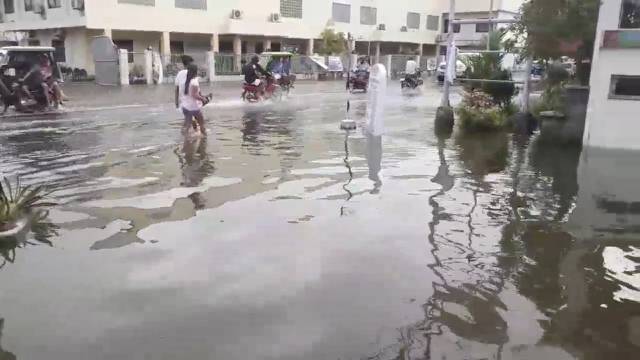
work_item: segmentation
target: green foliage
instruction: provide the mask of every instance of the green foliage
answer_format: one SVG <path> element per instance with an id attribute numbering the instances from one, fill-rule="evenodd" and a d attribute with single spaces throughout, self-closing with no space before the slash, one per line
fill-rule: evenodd
<path id="1" fill-rule="evenodd" d="M 576 59 L 578 77 L 582 83 L 588 83 L 589 71 L 589 65 L 582 62 L 583 59 L 591 59 L 593 51 L 597 22 L 601 0 L 528 0 L 522 7 L 520 21 L 512 26 L 512 31 L 518 40 L 512 44 L 524 43 L 524 55 L 543 60 L 558 59 L 562 56 L 570 56 Z"/>
<path id="2" fill-rule="evenodd" d="M 456 109 L 460 123 L 461 128 L 465 131 L 470 132 L 477 132 L 494 131 L 506 128 L 508 125 L 508 114 L 500 107 L 495 105 L 490 97 L 482 92 L 478 91 L 474 91 L 466 94 L 464 99 L 460 106 Z"/>
<path id="3" fill-rule="evenodd" d="M 564 83 L 570 79 L 570 74 L 565 68 L 557 64 L 553 64 L 547 67 L 546 77 L 546 81 L 548 86 L 556 86 L 560 85 Z"/>
<path id="4" fill-rule="evenodd" d="M 539 103 L 535 106 L 532 111 L 534 115 L 539 116 L 541 112 L 550 111 L 554 111 L 562 113 L 566 112 L 564 99 L 563 94 L 563 88 L 561 83 L 556 85 L 548 86 L 545 90 L 541 98 Z"/>
<path id="5" fill-rule="evenodd" d="M 513 80 L 510 71 L 502 69 L 502 64 L 504 57 L 504 53 L 495 52 L 497 53 L 484 53 L 474 56 L 468 57 L 465 62 L 467 68 L 466 77 L 472 79 L 507 80 Z M 491 97 L 493 104 L 502 107 L 508 106 L 516 92 L 515 84 L 511 83 L 467 82 L 466 89 L 469 93 L 479 89 Z M 505 31 L 493 31 L 488 36 L 489 46 L 491 50 L 501 50 L 503 41 L 505 35 Z"/>
<path id="6" fill-rule="evenodd" d="M 325 29 L 321 34 L 322 43 L 318 50 L 319 54 L 328 56 L 333 55 L 339 55 L 344 53 L 346 49 L 346 38 L 344 33 L 340 32 L 336 33 L 333 29 Z"/>
<path id="7" fill-rule="evenodd" d="M 11 229 L 13 223 L 36 208 L 50 206 L 54 204 L 44 202 L 45 195 L 49 195 L 45 191 L 43 186 L 37 186 L 35 187 L 30 185 L 22 186 L 18 177 L 14 187 L 6 177 L 4 183 L 0 182 L 0 231 L 5 231 Z"/>

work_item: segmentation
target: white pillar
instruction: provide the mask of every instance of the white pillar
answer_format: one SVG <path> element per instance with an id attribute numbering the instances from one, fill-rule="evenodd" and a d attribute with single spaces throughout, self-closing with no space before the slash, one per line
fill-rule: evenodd
<path id="1" fill-rule="evenodd" d="M 170 33 L 168 32 L 163 32 L 161 36 L 161 53 L 163 60 L 165 63 L 169 63 L 171 60 L 170 38 Z"/>
<path id="2" fill-rule="evenodd" d="M 147 84 L 148 85 L 152 85 L 153 83 L 153 51 L 148 49 L 144 51 L 145 65 L 145 76 Z"/>
<path id="3" fill-rule="evenodd" d="M 423 51 L 424 49 L 424 45 L 420 43 L 419 45 L 418 43 L 418 54 L 419 56 L 423 56 L 424 55 Z"/>
<path id="4" fill-rule="evenodd" d="M 212 82 L 215 80 L 215 54 L 213 51 L 209 51 L 208 53 L 207 51 L 207 61 L 208 73 L 209 81 Z"/>
<path id="5" fill-rule="evenodd" d="M 358 55 L 356 54 L 352 54 L 350 55 L 351 59 L 352 69 L 348 69 L 351 70 L 354 68 L 357 68 L 358 64 Z"/>
<path id="6" fill-rule="evenodd" d="M 272 44 L 272 40 L 270 39 L 265 39 L 263 42 L 263 51 L 271 50 Z"/>
<path id="7" fill-rule="evenodd" d="M 385 64 L 385 65 L 387 69 L 387 77 L 390 77 L 391 71 L 392 59 L 392 55 L 386 55 Z"/>
<path id="8" fill-rule="evenodd" d="M 211 35 L 210 42 L 210 50 L 214 52 L 215 53 L 219 53 L 219 34 L 215 33 Z"/>
<path id="9" fill-rule="evenodd" d="M 120 49 L 119 52 L 119 60 L 120 80 L 120 84 L 123 85 L 129 85 L 129 72 L 128 51 L 125 49 Z"/>
<path id="10" fill-rule="evenodd" d="M 111 38 L 113 38 L 112 33 L 112 29 L 110 28 L 106 28 L 103 30 L 103 34 L 108 37 Z"/>
<path id="11" fill-rule="evenodd" d="M 234 70 L 236 71 L 240 71 L 241 65 L 242 45 L 242 41 L 240 36 L 235 36 L 233 41 L 234 63 Z"/>
<path id="12" fill-rule="evenodd" d="M 311 56 L 314 54 L 314 39 L 312 38 L 310 39 L 308 39 L 307 46 L 307 48 L 306 55 Z"/>

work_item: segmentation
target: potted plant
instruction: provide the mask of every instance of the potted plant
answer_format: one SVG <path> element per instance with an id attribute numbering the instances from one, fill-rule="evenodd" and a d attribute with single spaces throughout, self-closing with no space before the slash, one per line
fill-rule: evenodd
<path id="1" fill-rule="evenodd" d="M 30 223 L 34 220 L 40 220 L 48 214 L 43 208 L 54 204 L 43 201 L 47 194 L 43 186 L 22 186 L 19 177 L 13 187 L 8 178 L 4 178 L 4 182 L 0 182 L 0 241 L 9 238 L 13 238 L 27 228 Z"/>

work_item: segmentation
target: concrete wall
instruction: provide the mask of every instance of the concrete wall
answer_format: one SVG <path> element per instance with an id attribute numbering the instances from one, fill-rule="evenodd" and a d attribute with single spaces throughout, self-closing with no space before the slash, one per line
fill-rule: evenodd
<path id="1" fill-rule="evenodd" d="M 637 118 L 640 113 L 640 101 L 622 100 L 612 100 L 608 99 L 612 74 L 623 75 L 640 75 L 640 49 L 602 49 L 601 47 L 604 30 L 615 30 L 619 28 L 621 0 L 606 0 L 602 4 L 598 26 L 591 80 L 591 89 L 584 140 L 584 145 L 597 147 L 612 148 L 640 149 L 640 143 L 638 135 L 640 131 L 640 123 Z"/>

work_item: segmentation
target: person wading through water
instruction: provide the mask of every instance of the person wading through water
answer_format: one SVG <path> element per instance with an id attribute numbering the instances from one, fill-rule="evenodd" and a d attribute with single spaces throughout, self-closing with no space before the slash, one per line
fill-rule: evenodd
<path id="1" fill-rule="evenodd" d="M 193 121 L 195 119 L 202 135 L 206 137 L 206 132 L 203 114 L 201 108 L 209 102 L 209 98 L 204 96 L 200 92 L 200 87 L 198 79 L 198 66 L 192 63 L 187 66 L 187 73 L 185 81 L 179 84 L 180 103 L 184 117 L 183 134 L 187 134 L 190 126 L 194 126 Z"/>

